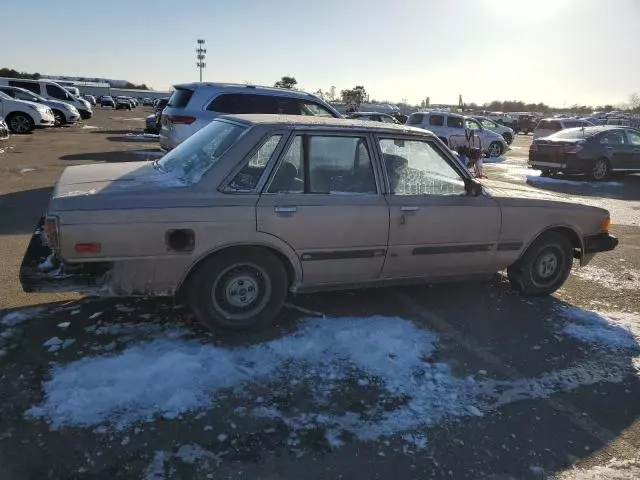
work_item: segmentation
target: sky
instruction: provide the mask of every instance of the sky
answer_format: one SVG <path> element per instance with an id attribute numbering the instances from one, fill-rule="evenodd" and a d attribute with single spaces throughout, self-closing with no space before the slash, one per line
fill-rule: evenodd
<path id="1" fill-rule="evenodd" d="M 299 88 L 311 92 L 335 86 L 337 91 L 362 84 L 376 100 L 419 102 L 428 96 L 432 103 L 457 103 L 460 94 L 465 102 L 485 103 L 494 100 L 519 100 L 560 106 L 617 104 L 627 101 L 631 93 L 640 91 L 640 43 L 638 39 L 640 20 L 640 0 L 328 0 L 306 1 L 268 0 L 153 0 L 110 0 L 106 2 L 31 0 L 27 2 L 8 2 L 2 6 L 3 46 L 0 52 L 0 67 L 51 75 L 70 75 L 124 79 L 167 91 L 173 84 L 198 81 L 195 52 L 197 38 L 206 39 L 207 57 L 203 80 L 271 85 L 285 74 L 296 77 Z"/>

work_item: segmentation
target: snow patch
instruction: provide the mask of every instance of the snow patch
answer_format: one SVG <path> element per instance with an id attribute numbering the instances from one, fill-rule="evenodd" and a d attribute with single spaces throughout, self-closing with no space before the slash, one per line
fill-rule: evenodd
<path id="1" fill-rule="evenodd" d="M 577 339 L 587 343 L 594 344 L 613 350 L 640 350 L 640 316 L 637 314 L 622 312 L 603 313 L 588 311 L 573 307 L 568 307 L 560 310 L 561 314 L 569 321 L 563 329 L 564 332 Z"/>
<path id="2" fill-rule="evenodd" d="M 36 169 L 34 168 L 24 168 L 19 171 L 22 175 L 23 174 L 36 171 Z"/>
<path id="3" fill-rule="evenodd" d="M 165 480 L 165 473 L 164 464 L 167 459 L 169 455 L 163 451 L 156 451 L 154 456 L 150 463 L 146 469 L 142 477 L 142 480 Z"/>
<path id="4" fill-rule="evenodd" d="M 88 125 L 84 125 L 80 128 L 85 129 L 99 129 L 100 127 Z"/>
<path id="5" fill-rule="evenodd" d="M 585 281 L 591 281 L 599 284 L 611 290 L 640 290 L 640 272 L 623 267 L 617 269 L 615 274 L 603 268 L 591 265 L 586 266 L 574 269 L 571 274 Z"/>

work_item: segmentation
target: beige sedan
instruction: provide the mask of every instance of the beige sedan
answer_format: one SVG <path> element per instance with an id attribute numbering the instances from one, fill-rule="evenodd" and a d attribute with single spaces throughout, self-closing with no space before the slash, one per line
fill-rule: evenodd
<path id="1" fill-rule="evenodd" d="M 157 162 L 111 163 L 68 167 L 59 178 L 47 212 L 26 253 L 20 276 L 25 291 L 67 290 L 102 295 L 180 295 L 207 327 L 241 329 L 272 322 L 280 311 L 288 293 L 454 280 L 476 276 L 489 276 L 506 267 L 513 286 L 524 294 L 543 295 L 556 291 L 568 277 L 574 257 L 585 265 L 596 252 L 614 249 L 619 241 L 608 234 L 609 214 L 603 209 L 533 197 L 529 191 L 483 187 L 460 165 L 448 149 L 430 132 L 405 126 L 351 120 L 293 116 L 243 115 L 220 117 Z"/>

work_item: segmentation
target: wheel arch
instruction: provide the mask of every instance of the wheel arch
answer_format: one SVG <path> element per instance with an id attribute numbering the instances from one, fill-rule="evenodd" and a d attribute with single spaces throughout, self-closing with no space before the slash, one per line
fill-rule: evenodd
<path id="1" fill-rule="evenodd" d="M 582 260 L 584 256 L 584 244 L 583 237 L 578 228 L 571 225 L 565 224 L 554 225 L 548 226 L 541 230 L 529 240 L 529 241 L 522 249 L 515 263 L 517 263 L 523 256 L 531 245 L 543 235 L 550 232 L 556 232 L 565 235 L 570 241 L 574 250 L 574 258 Z"/>
<path id="2" fill-rule="evenodd" d="M 31 121 L 32 126 L 31 131 L 32 131 L 36 124 L 34 119 L 32 115 L 25 111 L 19 110 L 13 110 L 4 116 L 6 122 L 9 127 L 10 131 L 11 130 L 10 123 L 11 119 L 17 115 L 21 115 L 29 118 Z"/>
<path id="3" fill-rule="evenodd" d="M 293 250 L 286 252 L 272 244 L 251 242 L 252 243 L 223 245 L 207 251 L 197 257 L 185 271 L 177 285 L 176 290 L 176 296 L 181 297 L 183 292 L 183 288 L 188 284 L 189 280 L 197 270 L 199 265 L 209 258 L 244 249 L 262 249 L 268 251 L 276 256 L 282 263 L 286 271 L 288 288 L 297 285 L 302 280 L 302 271 L 301 266 Z"/>

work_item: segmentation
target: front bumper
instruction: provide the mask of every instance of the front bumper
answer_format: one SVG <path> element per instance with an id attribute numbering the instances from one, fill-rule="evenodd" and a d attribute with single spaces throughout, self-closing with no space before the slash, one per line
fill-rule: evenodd
<path id="1" fill-rule="evenodd" d="M 66 115 L 65 115 L 67 124 L 71 124 L 75 123 L 80 119 L 80 115 L 70 114 Z"/>
<path id="2" fill-rule="evenodd" d="M 78 109 L 80 116 L 83 120 L 87 119 L 92 118 L 93 114 L 94 113 L 90 110 Z"/>
<path id="3" fill-rule="evenodd" d="M 42 228 L 45 219 L 41 219 L 33 234 L 24 256 L 20 270 L 19 276 L 22 287 L 25 292 L 76 292 L 97 295 L 106 284 L 112 267 L 111 263 L 106 262 L 67 264 L 56 259 L 55 254 L 45 241 Z"/>
<path id="4" fill-rule="evenodd" d="M 588 255 L 600 252 L 610 251 L 616 248 L 620 241 L 616 237 L 606 233 L 600 233 L 600 234 L 585 236 L 584 241 L 585 249 L 585 253 Z"/>

